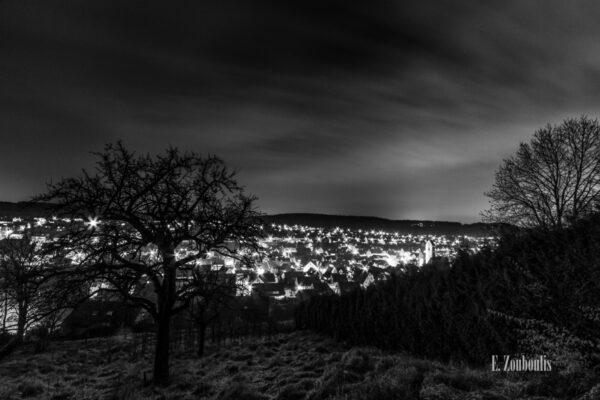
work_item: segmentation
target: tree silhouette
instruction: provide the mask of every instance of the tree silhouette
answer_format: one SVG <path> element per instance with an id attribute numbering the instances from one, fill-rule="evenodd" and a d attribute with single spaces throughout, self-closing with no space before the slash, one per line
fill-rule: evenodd
<path id="1" fill-rule="evenodd" d="M 22 343 L 27 330 L 34 325 L 41 323 L 67 308 L 72 307 L 78 302 L 85 298 L 89 291 L 84 282 L 77 281 L 65 275 L 62 265 L 56 264 L 57 259 L 48 254 L 40 243 L 33 240 L 31 232 L 26 231 L 21 238 L 8 238 L 0 241 L 0 287 L 5 301 L 4 310 L 5 317 L 9 310 L 14 312 L 17 324 L 13 326 L 15 333 L 15 337 L 0 350 L 0 357 L 7 355 L 18 345 Z"/>
<path id="2" fill-rule="evenodd" d="M 583 116 L 578 119 L 567 119 L 557 126 L 549 125 L 537 131 L 529 143 L 521 143 L 516 154 L 506 159 L 496 173 L 494 186 L 486 195 L 490 198 L 491 208 L 482 214 L 489 222 L 503 222 L 526 227 L 558 228 L 590 213 L 597 205 L 600 195 L 600 126 L 598 121 Z"/>
<path id="3" fill-rule="evenodd" d="M 220 159 L 213 157 L 204 158 L 192 152 L 181 152 L 175 148 L 168 148 L 164 154 L 153 157 L 149 155 L 137 155 L 119 143 L 106 145 L 103 152 L 94 154 L 99 158 L 94 175 L 84 170 L 81 176 L 49 184 L 47 193 L 37 199 L 58 203 L 57 213 L 70 218 L 70 225 L 57 244 L 78 262 L 71 272 L 84 275 L 104 285 L 107 290 L 117 292 L 132 304 L 143 307 L 152 317 L 156 326 L 156 341 L 154 365 L 154 382 L 167 385 L 169 377 L 169 337 L 172 317 L 187 308 L 195 298 L 203 295 L 201 286 L 194 283 L 193 276 L 198 261 L 210 251 L 245 261 L 244 250 L 257 249 L 257 238 L 260 234 L 259 215 L 254 206 L 255 197 L 246 195 L 235 179 L 235 172 L 228 169 Z"/>
<path id="4" fill-rule="evenodd" d="M 239 286 L 236 281 L 235 276 L 226 274 L 221 271 L 212 271 L 209 265 L 195 270 L 192 275 L 191 285 L 203 295 L 195 298 L 188 310 L 190 317 L 197 329 L 198 348 L 197 353 L 201 358 L 204 354 L 205 336 L 206 330 L 214 321 L 218 319 L 224 308 L 229 308 L 231 301 L 235 296 Z"/>

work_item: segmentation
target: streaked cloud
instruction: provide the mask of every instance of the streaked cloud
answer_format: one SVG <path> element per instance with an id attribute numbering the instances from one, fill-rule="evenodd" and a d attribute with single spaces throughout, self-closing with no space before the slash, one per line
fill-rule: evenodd
<path id="1" fill-rule="evenodd" d="M 167 3 L 155 1 L 28 1 L 8 0 L 0 3 L 0 120 L 0 189 L 3 200 L 22 200 L 40 191 L 47 180 L 73 174 L 93 163 L 87 152 L 100 149 L 103 143 L 119 139 L 141 151 L 158 151 L 171 144 L 205 153 L 215 153 L 240 170 L 248 190 L 257 193 L 265 212 L 306 211 L 370 215 L 394 218 L 420 218 L 474 221 L 487 203 L 483 193 L 492 184 L 494 168 L 538 127 L 583 113 L 595 117 L 600 103 L 600 27 L 597 23 L 600 7 L 597 2 L 531 1 L 476 2 L 460 1 L 369 2 L 349 1 L 237 1 Z"/>

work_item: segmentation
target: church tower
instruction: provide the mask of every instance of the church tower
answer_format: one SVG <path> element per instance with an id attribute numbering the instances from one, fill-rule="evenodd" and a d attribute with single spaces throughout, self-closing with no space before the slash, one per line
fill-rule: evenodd
<path id="1" fill-rule="evenodd" d="M 425 258 L 424 263 L 427 264 L 431 261 L 434 256 L 435 258 L 435 251 L 433 242 L 431 240 L 427 240 L 425 244 Z"/>

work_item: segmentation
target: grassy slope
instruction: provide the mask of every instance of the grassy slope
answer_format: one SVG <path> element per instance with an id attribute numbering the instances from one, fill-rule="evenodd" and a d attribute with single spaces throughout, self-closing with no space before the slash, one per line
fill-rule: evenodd
<path id="1" fill-rule="evenodd" d="M 574 398 L 573 391 L 581 393 L 590 389 L 594 385 L 581 377 L 573 384 L 573 376 L 564 376 L 559 373 L 547 374 L 507 375 L 450 366 L 368 348 L 347 348 L 327 338 L 307 332 L 298 332 L 262 339 L 250 339 L 241 344 L 225 346 L 219 349 L 209 347 L 209 354 L 201 360 L 190 354 L 176 353 L 172 362 L 173 383 L 167 388 L 154 388 L 143 383 L 143 371 L 151 371 L 151 360 L 132 356 L 124 340 L 112 339 L 99 345 L 88 343 L 87 348 L 83 341 L 55 344 L 46 353 L 36 355 L 25 349 L 0 363 L 0 399 L 167 399 L 327 399 L 463 399 Z M 586 396 L 581 398 L 600 398 L 600 384 Z"/>

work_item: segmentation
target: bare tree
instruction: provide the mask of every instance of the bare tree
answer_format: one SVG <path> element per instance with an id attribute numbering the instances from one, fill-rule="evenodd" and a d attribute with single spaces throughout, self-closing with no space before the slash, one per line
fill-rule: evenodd
<path id="1" fill-rule="evenodd" d="M 0 288 L 4 294 L 4 319 L 3 324 L 6 328 L 6 315 L 11 311 L 16 317 L 16 325 L 10 327 L 15 331 L 15 337 L 0 350 L 0 357 L 4 356 L 12 351 L 18 345 L 22 343 L 26 332 L 32 326 L 42 323 L 47 319 L 74 305 L 88 294 L 89 290 L 80 282 L 76 282 L 65 277 L 60 266 L 51 262 L 58 260 L 46 253 L 41 244 L 33 240 L 30 232 L 25 232 L 22 238 L 8 238 L 0 241 Z"/>
<path id="2" fill-rule="evenodd" d="M 156 326 L 156 343 L 154 365 L 154 382 L 167 385 L 169 377 L 169 336 L 172 317 L 189 306 L 193 299 L 201 295 L 201 288 L 189 282 L 198 261 L 210 251 L 244 260 L 243 252 L 232 249 L 231 242 L 235 242 L 238 249 L 255 248 L 260 230 L 258 223 L 259 214 L 254 207 L 255 197 L 246 195 L 235 179 L 235 173 L 227 168 L 222 161 L 215 157 L 203 158 L 192 152 L 181 152 L 172 147 L 159 156 L 138 155 L 128 150 L 120 143 L 108 144 L 103 152 L 94 154 L 99 158 L 94 175 L 84 170 L 82 176 L 63 180 L 49 185 L 47 194 L 39 196 L 39 200 L 57 202 L 59 215 L 71 217 L 71 224 L 57 244 L 77 260 L 75 273 L 87 274 L 89 278 L 106 285 L 105 289 L 117 292 L 134 305 L 143 307 L 152 317 Z M 140 294 L 146 286 L 154 292 L 152 296 Z"/>
<path id="3" fill-rule="evenodd" d="M 484 219 L 490 222 L 503 222 L 525 227 L 560 228 L 594 210 L 600 198 L 600 128 L 598 121 L 583 116 L 577 119 L 567 119 L 557 126 L 549 125 L 537 131 L 529 143 L 521 143 L 515 155 L 505 159 L 496 174 L 493 188 L 486 194 L 490 199 L 491 208 L 483 213 Z"/>
<path id="4" fill-rule="evenodd" d="M 194 323 L 197 330 L 197 336 L 198 346 L 197 353 L 201 358 L 204 354 L 205 334 L 207 328 L 220 316 L 223 309 L 230 307 L 231 300 L 234 298 L 239 288 L 235 275 L 229 275 L 219 271 L 212 270 L 210 266 L 203 266 L 194 271 L 191 283 L 201 295 L 195 298 L 189 310 L 189 316 Z"/>

